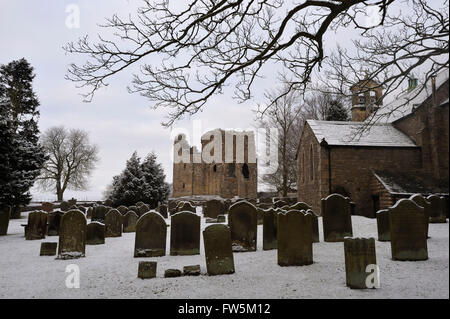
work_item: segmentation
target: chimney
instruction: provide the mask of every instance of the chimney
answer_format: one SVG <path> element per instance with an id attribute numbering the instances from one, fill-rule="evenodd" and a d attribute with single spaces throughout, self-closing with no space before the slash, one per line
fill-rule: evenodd
<path id="1" fill-rule="evenodd" d="M 408 79 L 408 93 L 415 89 L 417 87 L 418 83 L 418 79 L 413 77 L 412 77 Z"/>

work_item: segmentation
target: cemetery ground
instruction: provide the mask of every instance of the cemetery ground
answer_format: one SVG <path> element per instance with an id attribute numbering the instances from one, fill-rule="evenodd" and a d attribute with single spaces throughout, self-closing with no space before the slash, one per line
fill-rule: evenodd
<path id="1" fill-rule="evenodd" d="M 277 264 L 277 250 L 262 251 L 262 225 L 258 225 L 258 246 L 256 252 L 246 252 L 234 253 L 235 273 L 230 275 L 210 276 L 206 275 L 206 269 L 203 242 L 201 242 L 200 255 L 188 256 L 169 256 L 170 228 L 168 228 L 166 256 L 150 258 L 133 258 L 135 233 L 123 233 L 122 237 L 106 238 L 106 245 L 86 245 L 86 258 L 67 260 L 55 260 L 55 256 L 39 256 L 41 242 L 58 242 L 58 236 L 47 236 L 46 239 L 26 241 L 22 224 L 27 223 L 27 215 L 23 213 L 23 218 L 19 220 L 11 220 L 7 236 L 0 237 L 0 298 L 178 298 L 182 299 L 197 298 L 205 299 L 214 298 L 241 298 L 245 299 L 290 298 L 449 298 L 449 223 L 441 224 L 430 224 L 430 238 L 428 242 L 429 260 L 409 262 L 391 260 L 391 242 L 380 242 L 376 240 L 376 251 L 377 263 L 380 269 L 380 289 L 357 290 L 346 287 L 344 252 L 344 242 L 328 243 L 323 241 L 322 221 L 319 217 L 320 242 L 313 245 L 314 264 L 308 266 L 282 267 Z M 352 216 L 354 237 L 373 237 L 377 240 L 377 227 L 376 220 L 358 216 Z M 201 266 L 202 275 L 173 278 L 164 278 L 164 269 L 175 268 L 182 270 L 184 266 L 197 264 Z M 138 262 L 143 261 L 157 261 L 157 278 L 143 280 L 137 278 Z M 80 269 L 80 288 L 66 288 L 66 266 L 70 264 L 77 264 Z M 202 231 L 207 225 L 202 217 L 201 226 Z M 170 219 L 165 220 L 170 224 Z"/>

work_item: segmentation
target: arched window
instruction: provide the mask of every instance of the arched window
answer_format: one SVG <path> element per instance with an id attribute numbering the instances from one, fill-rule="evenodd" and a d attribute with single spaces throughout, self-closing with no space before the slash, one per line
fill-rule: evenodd
<path id="1" fill-rule="evenodd" d="M 310 179 L 313 180 L 314 180 L 314 156 L 313 147 L 311 144 L 310 151 Z"/>
<path id="2" fill-rule="evenodd" d="M 216 163 L 213 167 L 213 171 L 216 172 L 217 172 L 217 167 Z"/>
<path id="3" fill-rule="evenodd" d="M 185 189 L 185 183 L 183 183 L 183 189 Z"/>
<path id="4" fill-rule="evenodd" d="M 244 163 L 242 167 L 242 173 L 245 179 L 249 179 L 249 174 L 250 174 L 248 165 L 246 164 L 248 163 Z"/>
<path id="5" fill-rule="evenodd" d="M 228 177 L 235 177 L 235 163 L 230 163 L 228 166 Z"/>

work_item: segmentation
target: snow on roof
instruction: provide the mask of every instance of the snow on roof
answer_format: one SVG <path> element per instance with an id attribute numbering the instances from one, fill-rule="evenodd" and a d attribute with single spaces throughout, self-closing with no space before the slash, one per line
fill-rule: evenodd
<path id="1" fill-rule="evenodd" d="M 418 147 L 407 135 L 396 129 L 393 125 L 386 123 L 376 123 L 369 126 L 363 122 L 326 121 L 307 120 L 308 125 L 310 126 L 319 143 L 324 139 L 329 145 L 342 146 L 352 146 L 389 147 Z"/>
<path id="2" fill-rule="evenodd" d="M 422 104 L 432 93 L 431 81 L 428 81 L 425 86 L 419 85 L 413 90 L 410 92 L 404 92 L 397 97 L 392 101 L 382 107 L 374 114 L 375 120 L 386 123 L 391 123 L 413 112 L 415 108 Z M 436 88 L 439 88 L 443 83 L 449 79 L 449 69 L 447 68 L 436 75 Z M 368 117 L 367 121 L 372 120 L 372 117 Z"/>

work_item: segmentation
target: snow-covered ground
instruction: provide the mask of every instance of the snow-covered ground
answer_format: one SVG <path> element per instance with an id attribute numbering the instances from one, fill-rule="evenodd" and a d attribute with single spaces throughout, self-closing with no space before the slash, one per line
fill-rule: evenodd
<path id="1" fill-rule="evenodd" d="M 48 237 L 44 240 L 26 241 L 20 224 L 26 223 L 26 218 L 11 221 L 7 236 L 0 237 L 0 298 L 259 298 L 441 298 L 449 298 L 449 224 L 430 224 L 430 238 L 428 242 L 429 260 L 417 262 L 400 262 L 391 260 L 390 243 L 376 241 L 377 262 L 380 269 L 381 288 L 377 289 L 353 290 L 345 286 L 344 243 L 324 243 L 321 220 L 319 220 L 321 241 L 313 246 L 314 265 L 299 267 L 281 267 L 277 265 L 277 250 L 262 251 L 262 225 L 258 226 L 258 251 L 234 254 L 236 274 L 217 276 L 207 276 L 203 246 L 201 243 L 201 254 L 196 256 L 167 256 L 155 258 L 133 258 L 134 241 L 135 233 L 127 233 L 118 238 L 106 238 L 106 245 L 86 246 L 86 258 L 71 260 L 57 260 L 53 257 L 39 257 L 40 245 L 42 241 L 57 242 L 59 237 Z M 354 236 L 377 238 L 376 227 L 376 220 L 357 216 L 352 216 Z M 164 270 L 170 268 L 178 268 L 182 270 L 182 266 L 201 264 L 202 275 L 197 277 L 164 278 Z M 138 262 L 141 260 L 157 261 L 157 278 L 144 280 L 137 278 Z M 67 274 L 65 271 L 68 264 L 77 264 L 80 269 L 80 289 L 67 289 L 65 283 Z M 168 228 L 167 253 L 169 253 L 169 240 L 170 228 Z M 202 220 L 202 229 L 209 225 Z"/>

